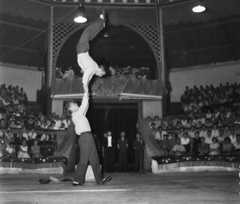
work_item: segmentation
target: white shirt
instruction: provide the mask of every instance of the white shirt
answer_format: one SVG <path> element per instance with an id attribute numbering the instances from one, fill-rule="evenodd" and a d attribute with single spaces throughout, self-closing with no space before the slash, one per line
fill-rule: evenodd
<path id="1" fill-rule="evenodd" d="M 25 140 L 28 140 L 28 134 L 25 132 L 23 132 L 23 137 L 27 139 Z"/>
<path id="2" fill-rule="evenodd" d="M 181 139 L 181 143 L 182 145 L 186 145 L 190 143 L 190 139 L 188 138 L 186 138 L 182 137 Z"/>
<path id="3" fill-rule="evenodd" d="M 55 120 L 55 127 L 58 128 L 61 126 L 61 121 L 59 120 Z"/>
<path id="4" fill-rule="evenodd" d="M 236 148 L 234 149 L 240 149 L 240 142 L 239 145 L 237 141 L 234 141 L 236 142 L 232 145 Z"/>
<path id="5" fill-rule="evenodd" d="M 107 137 L 108 141 L 108 147 L 112 147 L 112 136 L 109 136 Z"/>
<path id="6" fill-rule="evenodd" d="M 218 130 L 214 130 L 214 128 L 211 132 L 212 137 L 218 137 L 220 135 Z"/>
<path id="7" fill-rule="evenodd" d="M 163 130 L 162 132 L 161 130 L 161 134 L 158 130 L 156 133 L 155 138 L 157 140 L 163 140 L 163 135 L 167 135 L 167 132 Z"/>
<path id="8" fill-rule="evenodd" d="M 36 139 L 37 135 L 37 133 L 35 132 L 29 132 L 28 136 L 29 136 L 30 139 Z"/>
<path id="9" fill-rule="evenodd" d="M 233 144 L 236 142 L 236 134 L 234 135 L 230 135 L 230 137 L 229 137 L 231 141 L 232 145 Z"/>
<path id="10" fill-rule="evenodd" d="M 208 144 L 212 144 L 213 143 L 212 140 L 213 137 L 212 136 L 208 137 L 208 135 L 205 139 L 205 143 Z"/>
<path id="11" fill-rule="evenodd" d="M 206 138 L 207 136 L 207 130 L 204 131 L 203 129 L 202 132 L 201 130 L 199 136 L 202 137 Z"/>
<path id="12" fill-rule="evenodd" d="M 49 140 L 49 135 L 45 134 L 43 134 L 40 139 L 40 141 Z"/>
<path id="13" fill-rule="evenodd" d="M 91 128 L 88 120 L 85 116 L 89 106 L 89 100 L 88 93 L 84 93 L 84 96 L 81 105 L 77 111 L 72 113 L 72 120 L 75 126 L 75 130 L 76 134 L 81 135 L 81 133 L 91 131 Z"/>
<path id="14" fill-rule="evenodd" d="M 190 137 L 191 138 L 195 138 L 195 131 L 192 131 L 192 130 L 188 132 L 188 134 Z"/>
<path id="15" fill-rule="evenodd" d="M 93 61 L 91 57 L 90 57 L 88 52 L 84 53 L 80 53 L 77 55 L 78 59 L 78 63 L 79 65 L 82 69 L 84 73 L 83 74 L 82 82 L 84 85 L 88 85 L 88 84 L 93 76 L 96 72 L 97 68 L 99 68 L 97 64 Z M 90 65 L 92 66 L 89 66 Z"/>

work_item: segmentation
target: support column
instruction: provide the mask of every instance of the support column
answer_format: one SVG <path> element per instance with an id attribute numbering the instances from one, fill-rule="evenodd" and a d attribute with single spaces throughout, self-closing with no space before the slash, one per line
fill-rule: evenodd
<path id="1" fill-rule="evenodd" d="M 167 109 L 166 84 L 166 70 L 165 51 L 165 41 L 163 16 L 163 0 L 156 0 L 157 8 L 157 24 L 159 36 L 160 54 L 160 58 L 161 70 L 160 70 L 157 72 L 161 74 L 159 76 L 158 74 L 158 79 L 161 79 L 163 90 L 163 97 L 162 101 L 163 111 L 162 111 L 164 115 L 167 114 Z"/>
<path id="2" fill-rule="evenodd" d="M 50 28 L 48 34 L 48 44 L 49 42 L 48 49 L 48 61 L 47 78 L 47 87 L 48 91 L 47 104 L 47 114 L 50 114 L 51 112 L 51 106 L 52 108 L 51 99 L 51 87 L 52 83 L 53 65 L 53 18 L 54 8 L 55 7 L 51 6 L 50 13 Z"/>

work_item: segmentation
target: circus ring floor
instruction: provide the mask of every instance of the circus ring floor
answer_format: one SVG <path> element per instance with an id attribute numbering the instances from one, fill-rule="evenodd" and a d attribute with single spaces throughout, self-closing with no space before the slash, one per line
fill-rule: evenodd
<path id="1" fill-rule="evenodd" d="M 0 175 L 0 203 L 40 203 L 65 203 L 107 203 L 111 204 L 122 203 L 144 204 L 151 203 L 156 204 L 161 203 L 166 204 L 181 203 L 179 204 L 198 203 L 217 203 L 215 204 L 224 203 L 230 204 L 239 203 L 240 198 L 239 195 L 240 190 L 239 183 L 239 172 L 179 172 L 159 174 L 145 173 L 139 173 L 129 172 L 127 173 L 115 173 L 109 174 L 113 179 L 107 184 L 102 186 L 96 185 L 94 181 L 86 181 L 85 187 L 72 187 L 70 183 L 59 183 L 41 184 L 37 181 L 41 178 L 47 178 L 51 175 L 34 174 L 8 175 Z M 55 175 L 59 179 L 67 178 L 73 178 L 73 174 Z"/>

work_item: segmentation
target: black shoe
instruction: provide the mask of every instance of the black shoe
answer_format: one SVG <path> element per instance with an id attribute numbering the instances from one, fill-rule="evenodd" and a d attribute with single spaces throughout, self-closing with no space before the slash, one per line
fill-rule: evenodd
<path id="1" fill-rule="evenodd" d="M 107 177 L 103 178 L 103 179 L 100 183 L 100 185 L 103 185 L 110 181 L 112 178 L 113 177 Z"/>
<path id="2" fill-rule="evenodd" d="M 85 186 L 81 183 L 74 183 L 73 181 L 72 186 L 76 187 L 77 186 Z"/>

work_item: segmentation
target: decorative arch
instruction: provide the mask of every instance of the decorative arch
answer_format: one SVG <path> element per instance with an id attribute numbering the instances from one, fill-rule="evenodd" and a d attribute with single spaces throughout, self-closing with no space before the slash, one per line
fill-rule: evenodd
<path id="1" fill-rule="evenodd" d="M 85 28 L 87 26 L 80 26 L 73 23 L 58 23 L 60 24 L 55 24 L 53 28 L 53 54 L 52 61 L 53 67 L 56 67 L 57 60 L 56 60 L 60 53 L 61 49 L 70 36 L 74 35 L 73 34 L 81 29 Z M 153 53 L 157 63 L 157 67 L 160 67 L 160 50 L 158 34 L 157 28 L 153 26 L 149 25 L 143 25 L 129 24 L 121 23 L 120 25 L 127 27 L 132 30 L 133 30 L 141 36 L 146 42 L 150 47 Z M 55 74 L 55 72 L 52 73 Z M 157 69 L 156 72 L 157 74 Z"/>

